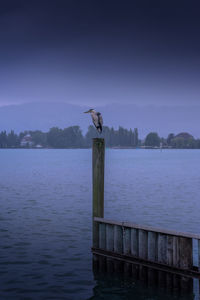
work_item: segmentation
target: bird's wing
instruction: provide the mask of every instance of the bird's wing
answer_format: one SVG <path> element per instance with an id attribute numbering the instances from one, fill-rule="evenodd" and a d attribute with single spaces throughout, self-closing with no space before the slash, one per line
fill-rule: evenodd
<path id="1" fill-rule="evenodd" d="M 97 126 L 98 128 L 98 125 L 99 121 L 98 123 L 99 118 L 97 114 L 96 114 L 92 116 L 92 120 L 96 128 Z"/>
<path id="2" fill-rule="evenodd" d="M 103 119 L 101 114 L 99 114 L 98 118 L 99 116 L 99 122 L 103 128 Z"/>
<path id="3" fill-rule="evenodd" d="M 98 112 L 97 114 L 98 118 L 98 127 L 100 134 L 102 131 L 103 123 L 103 119 L 101 113 Z"/>

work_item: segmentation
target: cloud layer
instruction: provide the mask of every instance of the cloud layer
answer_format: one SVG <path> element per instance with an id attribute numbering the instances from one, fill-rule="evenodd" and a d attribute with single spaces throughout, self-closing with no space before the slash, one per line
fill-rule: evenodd
<path id="1" fill-rule="evenodd" d="M 46 0 L 14 1 L 2 1 L 0 16 L 0 38 L 1 42 L 0 53 L 0 80 L 1 84 L 0 95 L 0 105 L 12 103 L 62 101 L 93 106 L 101 104 L 118 103 L 154 104 L 156 105 L 173 104 L 189 105 L 198 103 L 200 98 L 200 88 L 199 84 L 200 72 L 199 66 L 200 62 L 200 33 L 199 4 L 195 1 L 153 1 L 68 1 L 60 0 L 56 1 Z"/>

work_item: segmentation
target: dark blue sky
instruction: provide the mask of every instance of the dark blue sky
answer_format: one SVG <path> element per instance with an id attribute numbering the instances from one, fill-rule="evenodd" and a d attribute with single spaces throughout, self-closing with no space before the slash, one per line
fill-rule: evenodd
<path id="1" fill-rule="evenodd" d="M 167 105 L 186 105 L 199 104 L 200 96 L 200 8 L 199 1 L 142 1 L 82 0 L 78 1 L 74 0 L 27 0 L 0 0 L 0 105 L 15 103 L 46 101 L 58 102 L 65 102 L 95 106 L 101 104 L 116 103 L 125 103 Z"/>

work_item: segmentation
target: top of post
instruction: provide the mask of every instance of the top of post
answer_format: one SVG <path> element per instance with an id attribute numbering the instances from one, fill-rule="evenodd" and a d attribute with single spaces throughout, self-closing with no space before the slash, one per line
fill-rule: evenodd
<path id="1" fill-rule="evenodd" d="M 104 145 L 105 141 L 104 138 L 93 138 L 93 144 L 98 144 L 101 145 L 99 144 Z"/>

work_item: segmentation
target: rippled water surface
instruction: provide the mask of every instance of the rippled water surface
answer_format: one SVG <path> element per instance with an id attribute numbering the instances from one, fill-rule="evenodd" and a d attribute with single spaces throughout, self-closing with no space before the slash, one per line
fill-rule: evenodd
<path id="1" fill-rule="evenodd" d="M 129 284 L 125 281 L 112 281 L 95 278 L 92 270 L 91 241 L 91 183 L 91 150 L 17 150 L 0 150 L 0 299 L 133 299 L 165 299 L 173 299 L 158 288 L 150 289 L 139 283 Z M 127 221 L 196 233 L 200 233 L 200 220 L 199 216 L 200 206 L 200 150 L 194 150 L 129 150 L 114 150 L 106 149 L 105 189 L 105 217 L 110 219 Z M 177 295 L 174 299 L 184 299 Z"/>

